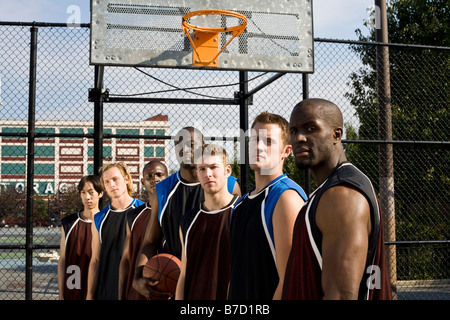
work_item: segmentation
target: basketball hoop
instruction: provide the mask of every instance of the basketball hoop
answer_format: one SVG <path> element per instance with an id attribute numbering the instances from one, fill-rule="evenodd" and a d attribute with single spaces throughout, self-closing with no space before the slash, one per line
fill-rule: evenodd
<path id="1" fill-rule="evenodd" d="M 241 34 L 245 31 L 247 23 L 247 18 L 243 15 L 233 11 L 223 10 L 208 9 L 206 10 L 199 10 L 188 13 L 182 17 L 182 30 L 187 36 L 193 48 L 193 65 L 197 66 L 218 67 L 218 57 L 233 39 Z M 197 16 L 201 16 L 204 15 L 221 15 L 233 17 L 240 19 L 242 22 L 238 26 L 215 28 L 195 26 L 187 22 L 188 19 Z M 232 33 L 231 39 L 219 50 L 219 32 Z M 194 30 L 193 40 L 188 30 Z"/>

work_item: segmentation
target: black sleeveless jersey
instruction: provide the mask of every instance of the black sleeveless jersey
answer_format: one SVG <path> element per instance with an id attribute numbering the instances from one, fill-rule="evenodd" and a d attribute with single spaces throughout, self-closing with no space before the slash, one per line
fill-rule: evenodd
<path id="1" fill-rule="evenodd" d="M 283 174 L 275 179 L 257 194 L 253 195 L 246 194 L 239 200 L 232 212 L 230 240 L 231 250 L 231 269 L 229 299 L 234 300 L 271 300 L 279 282 L 279 278 L 276 263 L 276 252 L 272 222 L 273 212 L 279 198 L 283 192 L 289 189 L 294 189 L 306 202 L 306 195 L 300 186 Z"/>
<path id="2" fill-rule="evenodd" d="M 204 199 L 204 192 L 199 182 L 195 183 L 186 183 L 181 178 L 178 171 L 156 185 L 158 200 L 158 219 L 160 223 L 164 237 L 163 248 L 163 252 L 172 254 L 181 259 L 181 245 L 179 235 L 180 218 L 188 211 L 200 204 Z"/>
<path id="3" fill-rule="evenodd" d="M 109 205 L 94 216 L 94 220 L 100 237 L 101 244 L 98 268 L 98 280 L 96 294 L 96 299 L 101 300 L 118 300 L 118 287 L 119 267 L 124 245 L 126 234 L 127 212 L 128 212 L 143 204 L 142 200 L 133 199 L 132 203 L 124 210 L 115 210 Z"/>

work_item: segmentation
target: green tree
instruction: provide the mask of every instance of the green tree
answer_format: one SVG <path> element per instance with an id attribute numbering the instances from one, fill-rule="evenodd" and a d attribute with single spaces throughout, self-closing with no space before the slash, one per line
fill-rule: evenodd
<path id="1" fill-rule="evenodd" d="M 18 218 L 22 218 L 25 216 L 26 198 L 24 192 L 20 193 L 15 190 L 13 186 L 0 186 L 0 220 L 11 221 L 7 223 L 11 223 L 13 221 L 18 222 Z"/>
<path id="2" fill-rule="evenodd" d="M 296 167 L 294 155 L 292 154 L 284 160 L 283 172 L 291 179 L 301 186 L 305 191 L 306 192 L 307 190 L 305 178 L 305 170 L 301 170 Z M 314 189 L 315 188 L 315 184 L 312 178 L 311 180 L 311 187 L 310 191 Z"/>
<path id="3" fill-rule="evenodd" d="M 390 65 L 393 132 L 393 140 L 449 141 L 450 133 L 450 113 L 448 109 L 449 102 L 450 56 L 447 50 L 435 50 L 411 48 L 396 48 L 390 47 Z M 429 1 L 417 0 L 398 0 L 388 2 L 388 25 L 390 42 L 399 43 L 445 46 L 450 45 L 450 24 L 448 12 L 448 1 L 438 0 Z M 408 188 L 420 181 L 422 185 L 414 190 L 406 190 L 402 193 L 409 196 L 408 202 L 421 199 L 423 194 L 432 194 L 441 199 L 448 199 L 449 173 L 450 156 L 447 149 L 435 148 L 428 146 L 417 147 L 420 152 L 414 152 L 408 147 L 395 147 L 395 159 L 402 163 L 395 172 L 396 188 Z M 353 90 L 345 95 L 355 107 L 361 124 L 358 134 L 360 139 L 377 139 L 378 135 L 377 131 L 378 123 L 376 84 L 376 55 L 374 46 L 353 45 L 352 48 L 360 57 L 365 66 L 351 75 L 350 83 Z M 363 36 L 361 30 L 356 30 L 360 41 L 375 41 L 375 31 L 372 20 L 364 22 L 370 31 L 369 36 Z M 369 155 L 377 153 L 379 149 L 358 145 L 353 152 Z M 374 182 L 378 181 L 377 175 L 373 176 L 377 169 L 370 170 Z M 368 161 L 365 165 L 371 164 L 376 169 L 379 163 Z M 371 161 L 375 158 L 370 156 Z"/>
<path id="4" fill-rule="evenodd" d="M 450 50 L 442 50 L 405 47 L 389 47 L 393 139 L 412 141 L 449 141 L 450 133 L 449 89 L 450 69 Z M 395 202 L 397 225 L 397 240 L 425 240 L 448 239 L 450 227 L 448 213 L 450 194 L 450 149 L 442 145 L 422 144 L 414 145 L 394 145 Z M 388 0 L 388 26 L 389 42 L 396 43 L 448 47 L 450 43 L 450 16 L 448 12 L 449 0 Z M 376 73 L 376 47 L 365 45 L 351 45 L 352 50 L 362 59 L 363 67 L 351 75 L 349 83 L 352 89 L 345 95 L 355 108 L 361 124 L 357 133 L 352 132 L 361 139 L 378 139 L 378 125 Z M 348 157 L 356 164 L 363 168 L 378 191 L 378 146 L 373 144 L 356 144 L 347 149 Z M 363 36 L 361 30 L 355 30 L 360 41 L 375 41 L 374 9 L 371 19 L 364 23 L 369 30 L 369 36 Z"/>
<path id="5" fill-rule="evenodd" d="M 35 195 L 33 203 L 34 207 L 33 208 L 33 220 L 36 224 L 40 226 L 48 220 L 49 216 L 48 217 L 49 210 L 48 203 L 48 199 L 44 199 L 44 197 L 39 195 Z"/>

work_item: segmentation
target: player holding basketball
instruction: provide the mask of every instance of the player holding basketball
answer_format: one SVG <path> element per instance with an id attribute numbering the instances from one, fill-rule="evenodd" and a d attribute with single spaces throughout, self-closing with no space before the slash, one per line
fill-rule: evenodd
<path id="1" fill-rule="evenodd" d="M 301 169 L 309 168 L 318 187 L 311 195 L 309 200 L 302 208 L 296 221 L 292 247 L 284 281 L 283 299 L 390 299 L 390 287 L 386 270 L 382 217 L 380 213 L 376 196 L 370 180 L 358 169 L 347 160 L 341 142 L 343 131 L 343 119 L 339 108 L 332 102 L 322 99 L 307 99 L 296 105 L 291 113 L 290 124 L 291 141 L 297 166 Z"/>
<path id="2" fill-rule="evenodd" d="M 231 272 L 229 294 L 229 299 L 281 299 L 282 281 L 291 246 L 293 226 L 298 212 L 298 207 L 303 205 L 306 196 L 303 190 L 283 173 L 284 160 L 288 157 L 292 149 L 289 143 L 289 123 L 279 115 L 264 112 L 256 117 L 252 125 L 249 148 L 250 164 L 255 173 L 255 188 L 239 200 L 232 213 L 231 222 Z"/>
<path id="3" fill-rule="evenodd" d="M 120 163 L 107 164 L 101 168 L 101 181 L 104 189 L 111 200 L 111 204 L 106 207 L 94 216 L 92 247 L 92 256 L 89 270 L 87 299 L 110 300 L 117 300 L 118 296 L 119 268 L 121 258 L 126 234 L 126 217 L 128 212 L 145 203 L 132 197 L 133 189 L 133 184 L 131 176 L 127 167 L 124 163 Z"/>
<path id="4" fill-rule="evenodd" d="M 82 300 L 86 299 L 88 286 L 87 284 L 88 278 L 89 264 L 91 256 L 91 246 L 92 236 L 91 227 L 93 218 L 95 213 L 99 212 L 99 203 L 103 193 L 102 185 L 99 178 L 93 174 L 82 178 L 79 183 L 77 189 L 83 205 L 83 209 L 76 214 L 72 214 L 62 219 L 60 250 L 60 257 L 58 261 L 58 276 L 59 300 Z"/>
<path id="5" fill-rule="evenodd" d="M 229 222 L 232 209 L 239 196 L 228 193 L 227 180 L 231 173 L 231 167 L 228 163 L 228 159 L 225 149 L 219 146 L 210 144 L 203 147 L 203 153 L 196 162 L 197 168 L 197 176 L 205 194 L 205 200 L 195 208 L 188 212 L 183 216 L 180 228 L 180 234 L 182 249 L 181 270 L 177 285 L 176 300 L 225 300 L 227 297 L 230 269 Z"/>
<path id="6" fill-rule="evenodd" d="M 148 298 L 168 298 L 167 294 L 160 293 L 151 288 L 156 284 L 152 281 L 142 277 L 142 268 L 152 256 L 156 254 L 161 247 L 161 241 L 164 237 L 163 252 L 172 254 L 181 260 L 181 246 L 179 233 L 180 219 L 183 214 L 198 205 L 204 200 L 204 193 L 198 180 L 194 160 L 194 155 L 201 153 L 202 147 L 204 143 L 203 135 L 198 129 L 191 127 L 185 127 L 178 132 L 174 139 L 175 145 L 175 153 L 181 169 L 156 185 L 156 191 L 151 197 L 150 202 L 152 209 L 152 213 L 141 249 L 137 259 L 135 275 L 133 286 L 138 292 Z M 239 194 L 240 190 L 236 178 L 229 176 L 227 185 L 230 192 Z"/>
<path id="7" fill-rule="evenodd" d="M 138 293 L 132 286 L 132 282 L 134 275 L 136 258 L 143 240 L 151 213 L 151 207 L 149 202 L 146 203 L 127 213 L 127 220 L 125 244 L 120 265 L 119 276 L 119 299 L 130 300 L 145 300 L 146 298 Z M 143 177 L 141 181 L 144 189 L 147 193 L 147 199 L 150 199 L 151 195 L 155 192 L 155 188 L 157 183 L 167 178 L 168 174 L 167 168 L 161 161 L 153 160 L 145 165 L 143 171 Z"/>

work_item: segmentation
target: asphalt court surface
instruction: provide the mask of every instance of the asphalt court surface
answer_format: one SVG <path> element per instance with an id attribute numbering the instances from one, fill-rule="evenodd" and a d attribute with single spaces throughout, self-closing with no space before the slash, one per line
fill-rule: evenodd
<path id="1" fill-rule="evenodd" d="M 25 263 L 24 250 L 2 249 L 0 251 L 1 260 L 0 258 L 0 300 L 25 300 Z M 41 261 L 36 257 L 40 253 L 51 253 L 55 249 L 46 249 L 42 250 L 36 250 L 33 260 L 33 300 L 58 300 L 57 261 Z M 450 300 L 450 280 L 434 280 L 398 281 L 398 300 Z M 60 236 L 60 228 L 34 228 L 34 243 L 59 246 Z M 0 228 L 0 245 L 25 245 L 25 228 Z"/>

